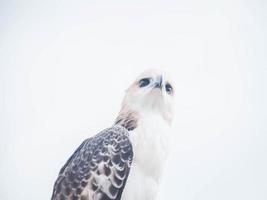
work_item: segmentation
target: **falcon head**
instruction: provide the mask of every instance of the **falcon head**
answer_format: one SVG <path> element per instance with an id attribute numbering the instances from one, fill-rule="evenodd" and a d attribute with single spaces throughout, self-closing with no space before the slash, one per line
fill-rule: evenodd
<path id="1" fill-rule="evenodd" d="M 127 90 L 122 105 L 128 109 L 136 111 L 139 114 L 145 112 L 155 112 L 161 115 L 166 121 L 170 123 L 173 117 L 173 108 L 175 91 L 173 83 L 170 77 L 167 73 L 157 69 L 152 69 L 144 71 L 142 74 L 140 74 Z"/>

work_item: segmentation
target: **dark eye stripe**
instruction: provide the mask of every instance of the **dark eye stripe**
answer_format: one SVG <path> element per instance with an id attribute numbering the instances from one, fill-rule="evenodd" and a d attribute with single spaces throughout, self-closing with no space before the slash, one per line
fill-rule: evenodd
<path id="1" fill-rule="evenodd" d="M 165 89 L 167 93 L 172 94 L 173 90 L 172 86 L 168 83 L 165 85 Z"/>
<path id="2" fill-rule="evenodd" d="M 150 79 L 148 78 L 144 78 L 140 80 L 139 83 L 139 87 L 144 87 L 150 84 Z"/>

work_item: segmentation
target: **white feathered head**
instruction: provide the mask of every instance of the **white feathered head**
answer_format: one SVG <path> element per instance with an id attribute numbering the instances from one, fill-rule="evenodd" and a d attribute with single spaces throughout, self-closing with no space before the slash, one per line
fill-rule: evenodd
<path id="1" fill-rule="evenodd" d="M 137 78 L 131 86 L 127 89 L 122 105 L 122 109 L 133 110 L 140 114 L 144 112 L 156 112 L 161 115 L 167 122 L 171 123 L 173 117 L 174 103 L 174 99 L 175 91 L 173 83 L 170 76 L 165 72 L 161 70 L 155 69 L 150 69 L 145 71 L 140 75 Z"/>

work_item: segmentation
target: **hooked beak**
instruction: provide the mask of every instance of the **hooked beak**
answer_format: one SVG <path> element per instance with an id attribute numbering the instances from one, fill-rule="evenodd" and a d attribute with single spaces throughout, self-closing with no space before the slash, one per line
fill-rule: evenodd
<path id="1" fill-rule="evenodd" d="M 163 89 L 162 88 L 162 76 L 161 75 L 157 77 L 156 80 L 154 87 L 155 88 Z"/>

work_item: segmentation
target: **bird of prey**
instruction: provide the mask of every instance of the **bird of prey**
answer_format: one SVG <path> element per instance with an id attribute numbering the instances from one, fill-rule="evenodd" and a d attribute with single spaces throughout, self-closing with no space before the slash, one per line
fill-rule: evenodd
<path id="1" fill-rule="evenodd" d="M 164 166 L 169 150 L 170 127 L 173 116 L 174 89 L 173 84 L 169 76 L 164 72 L 154 69 L 150 69 L 141 74 L 126 91 L 118 116 L 112 126 L 100 132 L 93 137 L 86 139 L 76 150 L 61 169 L 53 189 L 52 200 L 152 200 L 156 199 L 159 185 L 161 179 Z"/>

